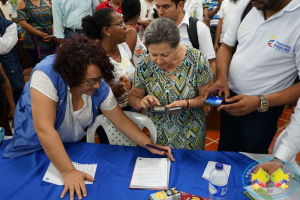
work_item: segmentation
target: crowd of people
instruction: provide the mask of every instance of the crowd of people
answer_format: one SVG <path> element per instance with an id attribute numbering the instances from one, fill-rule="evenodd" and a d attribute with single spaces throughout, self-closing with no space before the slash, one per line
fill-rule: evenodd
<path id="1" fill-rule="evenodd" d="M 204 101 L 211 94 L 224 95 L 226 101 L 220 107 L 221 122 L 219 151 L 240 151 L 254 153 L 266 153 L 277 130 L 277 124 L 285 105 L 296 102 L 300 96 L 300 83 L 295 82 L 300 70 L 300 21 L 298 17 L 300 6 L 299 1 L 283 0 L 108 0 L 101 2 L 97 0 L 82 0 L 78 1 L 64 0 L 18 0 L 16 16 L 8 0 L 0 0 L 0 86 L 0 127 L 4 128 L 7 134 L 12 134 L 8 123 L 8 119 L 14 119 L 14 134 L 3 153 L 4 158 L 20 156 L 43 149 L 63 177 L 65 186 L 61 198 L 69 191 L 71 199 L 76 194 L 79 199 L 87 195 L 83 179 L 93 181 L 92 177 L 75 169 L 63 146 L 64 142 L 75 142 L 82 141 L 88 128 L 99 114 L 103 114 L 122 132 L 139 145 L 146 148 L 153 153 L 166 156 L 173 160 L 171 148 L 179 149 L 204 150 L 206 135 L 206 114 L 213 114 L 216 108 L 208 105 L 206 111 Z M 298 101 L 291 123 L 287 128 L 287 134 L 275 156 L 282 161 L 289 161 L 300 149 L 300 102 Z M 157 129 L 157 141 L 151 141 L 122 111 L 135 111 L 145 109 Z M 25 85 L 23 70 L 20 64 L 17 52 L 18 31 L 17 24 L 25 30 L 22 46 L 30 57 L 33 68 L 29 82 Z M 150 108 L 163 104 L 167 109 L 178 107 L 182 109 L 162 114 L 151 113 Z M 108 143 L 105 131 L 100 126 L 97 130 L 101 143 Z M 145 144 L 152 144 L 167 150 L 167 152 L 147 148 Z M 293 26 L 289 23 L 293 19 Z"/>

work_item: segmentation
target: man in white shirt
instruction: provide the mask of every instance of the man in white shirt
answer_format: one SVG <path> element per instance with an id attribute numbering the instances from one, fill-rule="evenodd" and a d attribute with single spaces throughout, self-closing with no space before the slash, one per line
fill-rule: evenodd
<path id="1" fill-rule="evenodd" d="M 185 0 L 184 5 L 184 9 L 186 14 L 191 17 L 194 17 L 201 21 L 203 20 L 203 11 L 202 0 Z"/>
<path id="2" fill-rule="evenodd" d="M 294 102 L 300 97 L 300 83 L 294 84 L 294 81 L 298 74 L 300 69 L 300 20 L 298 20 L 300 11 L 300 1 L 280 0 L 252 0 L 253 7 L 241 23 L 242 15 L 247 6 L 251 5 L 250 0 L 245 0 L 240 2 L 237 11 L 227 32 L 225 35 L 223 43 L 217 53 L 217 78 L 213 85 L 208 90 L 206 96 L 211 91 L 219 90 L 225 93 L 225 102 L 230 104 L 221 106 L 221 119 L 220 138 L 218 150 L 223 151 L 240 151 L 254 153 L 268 153 L 268 148 L 277 130 L 277 123 L 283 111 L 284 105 Z M 238 43 L 236 51 L 233 55 L 235 45 Z M 294 25 L 289 24 L 292 20 Z"/>
<path id="3" fill-rule="evenodd" d="M 159 17 L 167 17 L 175 22 L 180 31 L 180 35 L 181 39 L 180 43 L 190 47 L 193 47 L 188 33 L 189 21 L 190 16 L 183 11 L 184 3 L 182 0 L 156 0 L 156 5 Z M 201 21 L 197 21 L 196 26 L 199 46 L 199 50 L 203 52 L 205 56 L 208 60 L 211 67 L 214 73 L 215 78 L 215 54 L 212 43 L 209 28 Z"/>
<path id="4" fill-rule="evenodd" d="M 223 40 L 224 36 L 228 29 L 235 14 L 237 8 L 240 2 L 240 0 L 224 0 L 221 5 L 219 12 L 219 21 L 216 30 L 214 46 L 215 51 L 216 53 L 219 48 L 219 47 L 223 42 Z"/>
<path id="5" fill-rule="evenodd" d="M 6 19 L 13 21 L 17 23 L 19 22 L 19 19 L 18 21 L 17 16 L 13 9 L 11 4 L 7 1 L 9 0 L 0 0 L 0 8 L 1 8 L 3 13 L 4 13 Z"/>

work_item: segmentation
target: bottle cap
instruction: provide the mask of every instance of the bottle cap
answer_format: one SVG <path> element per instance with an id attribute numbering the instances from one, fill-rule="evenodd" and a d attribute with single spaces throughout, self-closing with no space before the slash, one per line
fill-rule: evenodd
<path id="1" fill-rule="evenodd" d="M 223 169 L 223 164 L 221 163 L 216 163 L 215 168 L 218 169 Z"/>

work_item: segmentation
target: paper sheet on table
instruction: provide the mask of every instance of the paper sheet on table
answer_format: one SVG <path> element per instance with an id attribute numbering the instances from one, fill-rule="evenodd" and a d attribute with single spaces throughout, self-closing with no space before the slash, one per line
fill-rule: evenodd
<path id="1" fill-rule="evenodd" d="M 215 168 L 215 164 L 218 162 L 209 161 L 202 176 L 203 179 L 209 180 L 209 175 L 212 169 Z M 229 178 L 230 170 L 231 170 L 231 166 L 229 165 L 223 164 L 223 168 L 227 173 Z"/>
<path id="2" fill-rule="evenodd" d="M 60 174 L 53 164 L 51 162 L 43 178 L 43 181 L 51 183 L 58 185 L 64 185 L 62 176 Z M 97 164 L 79 164 L 81 163 L 72 162 L 76 170 L 81 171 L 90 175 L 94 178 L 97 167 Z M 87 184 L 93 184 L 93 182 L 88 181 L 84 181 L 86 185 Z"/>

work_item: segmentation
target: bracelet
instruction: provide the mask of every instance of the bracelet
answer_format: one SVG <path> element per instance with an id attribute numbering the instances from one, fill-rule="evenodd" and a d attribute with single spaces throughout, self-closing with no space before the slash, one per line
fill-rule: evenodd
<path id="1" fill-rule="evenodd" d="M 189 109 L 190 107 L 190 100 L 186 99 L 185 100 L 187 101 L 187 105 L 186 109 Z"/>
<path id="2" fill-rule="evenodd" d="M 76 170 L 77 169 L 73 169 L 69 171 L 64 174 L 63 177 L 64 177 L 68 174 Z"/>

